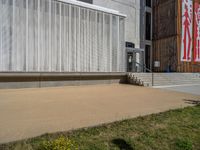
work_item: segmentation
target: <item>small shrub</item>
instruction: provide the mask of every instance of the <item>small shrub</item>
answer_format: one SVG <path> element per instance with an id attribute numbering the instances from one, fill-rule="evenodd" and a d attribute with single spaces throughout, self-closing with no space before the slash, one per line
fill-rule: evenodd
<path id="1" fill-rule="evenodd" d="M 42 150 L 78 150 L 78 147 L 75 142 L 69 139 L 64 137 L 60 137 L 60 138 L 50 141 L 43 141 L 40 148 Z"/>
<path id="2" fill-rule="evenodd" d="M 186 139 L 177 139 L 176 142 L 176 150 L 192 150 L 193 148 L 192 142 L 190 140 Z"/>

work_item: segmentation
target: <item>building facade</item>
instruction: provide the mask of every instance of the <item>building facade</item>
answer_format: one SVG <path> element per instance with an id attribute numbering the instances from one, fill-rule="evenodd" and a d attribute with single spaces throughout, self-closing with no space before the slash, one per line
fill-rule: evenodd
<path id="1" fill-rule="evenodd" d="M 125 40 L 127 44 L 128 49 L 133 48 L 140 49 L 144 50 L 142 51 L 143 57 L 139 57 L 144 60 L 140 60 L 139 62 L 139 58 L 135 56 L 133 61 L 143 64 L 149 69 L 152 69 L 152 0 L 93 0 L 89 2 L 91 3 L 108 8 L 114 9 L 119 11 L 127 15 L 127 16 L 125 24 L 126 27 L 125 32 Z M 87 0 L 79 0 L 81 1 L 88 2 Z M 127 56 L 127 62 L 129 58 Z M 130 70 L 134 71 L 134 68 Z M 129 68 L 129 65 L 126 67 Z"/>
<path id="2" fill-rule="evenodd" d="M 127 16 L 125 24 L 126 27 L 125 32 L 125 41 L 127 42 L 134 43 L 134 44 L 136 48 L 140 48 L 140 30 L 141 26 L 140 25 L 140 5 L 141 1 L 139 0 L 93 0 L 93 4 L 95 5 L 102 6 L 107 8 L 111 8 L 112 9 L 117 10 L 127 15 Z"/>
<path id="3" fill-rule="evenodd" d="M 125 15 L 121 14 L 117 11 L 80 2 L 71 0 L 0 0 L 0 68 L 0 72 L 126 72 L 125 51 L 125 36 L 124 32 L 125 28 Z"/>
<path id="4" fill-rule="evenodd" d="M 0 71 L 5 72 L 9 71 L 12 72 L 123 72 L 127 71 L 127 66 L 128 58 L 126 55 L 125 45 L 130 48 L 143 49 L 144 55 L 142 63 L 149 69 L 158 72 L 166 72 L 170 71 L 181 72 L 186 72 L 197 71 L 196 67 L 200 63 L 192 61 L 185 61 L 180 59 L 182 44 L 182 22 L 181 13 L 183 8 L 181 3 L 184 1 L 172 0 L 81 0 L 77 1 L 71 0 L 38 0 L 34 1 L 30 0 L 0 0 L 0 7 L 1 11 L 0 18 Z M 190 0 L 196 10 L 198 0 Z M 191 51 L 195 50 L 195 45 Z M 195 18 L 195 12 L 192 17 Z M 135 60 L 137 63 L 137 56 Z"/>

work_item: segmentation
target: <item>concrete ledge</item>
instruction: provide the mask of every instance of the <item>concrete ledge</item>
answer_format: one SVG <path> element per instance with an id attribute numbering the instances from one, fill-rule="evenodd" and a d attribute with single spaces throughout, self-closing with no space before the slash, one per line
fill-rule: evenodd
<path id="1" fill-rule="evenodd" d="M 96 73 L 98 72 L 90 73 L 86 73 L 82 72 L 78 73 L 77 72 L 73 73 L 72 72 L 68 73 L 63 72 L 63 73 L 58 72 L 48 73 L 45 72 L 41 73 L 32 73 L 12 72 L 1 72 L 0 75 L 0 89 L 4 89 L 23 88 L 31 88 L 50 87 L 61 86 L 82 85 L 106 84 L 117 83 L 124 83 L 127 81 L 126 77 L 127 79 L 126 73 Z"/>

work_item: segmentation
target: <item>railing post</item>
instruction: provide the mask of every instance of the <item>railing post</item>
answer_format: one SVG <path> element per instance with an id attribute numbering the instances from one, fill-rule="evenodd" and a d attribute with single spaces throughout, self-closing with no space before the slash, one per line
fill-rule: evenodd
<path id="1" fill-rule="evenodd" d="M 152 86 L 154 86 L 154 73 L 152 71 Z"/>

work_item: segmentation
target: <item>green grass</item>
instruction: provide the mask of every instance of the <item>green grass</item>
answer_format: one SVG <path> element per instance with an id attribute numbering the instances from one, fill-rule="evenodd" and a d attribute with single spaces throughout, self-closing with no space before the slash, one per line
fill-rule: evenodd
<path id="1" fill-rule="evenodd" d="M 97 127 L 85 129 L 69 132 L 63 133 L 47 134 L 40 137 L 3 145 L 0 146 L 0 150 L 39 150 L 42 142 L 45 140 L 53 140 L 58 138 L 62 136 L 66 137 L 75 142 L 81 150 L 118 150 L 122 149 L 129 150 L 200 150 L 200 106 L 196 106 L 194 107 L 190 107 L 183 109 L 174 110 L 158 114 L 141 117 L 134 119 L 122 121 L 104 125 Z"/>

